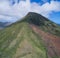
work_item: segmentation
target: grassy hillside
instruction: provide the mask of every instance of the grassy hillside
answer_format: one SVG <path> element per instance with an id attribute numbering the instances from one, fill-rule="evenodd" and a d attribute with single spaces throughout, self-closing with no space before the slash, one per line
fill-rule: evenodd
<path id="1" fill-rule="evenodd" d="M 32 31 L 28 25 L 28 23 L 22 22 L 20 23 L 14 24 L 8 27 L 9 28 L 5 28 L 5 29 L 0 31 L 0 58 L 29 58 L 27 57 L 32 58 L 47 58 L 46 51 L 46 49 L 41 39 L 37 34 Z"/>
<path id="2" fill-rule="evenodd" d="M 34 24 L 38 26 L 39 27 L 41 27 L 39 28 L 46 32 L 48 32 L 55 35 L 60 36 L 60 26 L 59 26 L 55 23 L 46 18 L 41 15 L 36 13 L 30 12 L 30 14 L 29 12 L 25 18 L 25 20 L 23 19 L 25 21 L 29 22 L 30 24 Z"/>
<path id="3" fill-rule="evenodd" d="M 58 26 L 54 23 L 50 21 L 44 17 L 38 14 L 34 13 L 29 13 L 27 16 L 22 19 L 22 20 L 10 25 L 11 26 L 7 26 L 5 29 L 1 30 L 0 31 L 0 58 L 49 58 L 47 53 L 47 49 L 42 39 L 42 36 L 37 34 L 38 33 L 34 32 L 30 26 L 30 24 L 34 24 L 35 26 L 40 27 L 38 28 L 44 31 L 44 32 L 48 32 L 52 34 L 54 34 L 58 36 L 60 36 L 60 28 L 59 30 L 60 27 Z M 59 56 L 55 56 L 54 54 L 53 58 L 57 58 Z"/>

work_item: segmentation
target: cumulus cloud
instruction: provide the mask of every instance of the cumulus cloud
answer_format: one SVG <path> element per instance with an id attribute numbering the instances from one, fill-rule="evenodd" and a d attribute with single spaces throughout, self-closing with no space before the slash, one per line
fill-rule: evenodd
<path id="1" fill-rule="evenodd" d="M 0 3 L 0 20 L 5 19 L 3 20 L 10 21 L 15 21 L 23 17 L 29 12 L 35 12 L 43 15 L 47 17 L 49 17 L 52 12 L 54 11 L 55 12 L 59 12 L 60 10 L 60 2 L 56 1 L 52 1 L 49 3 L 47 2 L 42 5 L 39 5 L 39 4 L 35 2 L 31 3 L 30 0 L 20 0 L 19 4 L 18 2 L 17 4 L 17 0 L 12 1 L 14 0 L 1 0 Z M 11 3 L 14 2 L 16 3 L 12 5 Z M 46 1 L 47 1 L 48 0 L 46 0 Z"/>

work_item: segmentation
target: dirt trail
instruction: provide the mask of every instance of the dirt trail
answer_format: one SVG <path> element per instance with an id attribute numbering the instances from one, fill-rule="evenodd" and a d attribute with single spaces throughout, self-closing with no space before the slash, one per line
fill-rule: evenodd
<path id="1" fill-rule="evenodd" d="M 49 58 L 51 58 L 57 55 L 58 56 L 60 56 L 60 37 L 58 37 L 49 33 L 45 32 L 40 29 L 38 29 L 40 28 L 35 25 L 31 24 L 30 25 L 30 26 L 35 32 L 41 36 L 44 42 L 44 43 L 47 48 L 47 53 Z"/>

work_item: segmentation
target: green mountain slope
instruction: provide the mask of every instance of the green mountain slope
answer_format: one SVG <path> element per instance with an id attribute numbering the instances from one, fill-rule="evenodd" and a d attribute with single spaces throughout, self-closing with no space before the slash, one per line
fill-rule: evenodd
<path id="1" fill-rule="evenodd" d="M 16 22 L 17 23 L 12 24 L 4 29 L 2 30 L 0 30 L 0 58 L 49 58 L 47 53 L 47 49 L 42 39 L 42 36 L 37 34 L 38 32 L 37 30 L 37 33 L 29 26 L 32 25 L 32 24 L 38 27 L 40 27 L 38 28 L 45 31 L 43 32 L 48 32 L 52 34 L 54 34 L 60 36 L 60 30 L 59 29 L 60 27 L 58 26 L 54 23 L 53 23 L 47 19 L 43 17 L 42 17 L 38 14 L 34 13 L 30 13 L 20 21 Z M 58 55 L 55 54 L 53 57 L 50 58 L 58 58 Z M 56 32 L 57 29 L 58 32 Z"/>
<path id="2" fill-rule="evenodd" d="M 30 23 L 30 24 L 34 24 L 40 27 L 41 30 L 42 28 L 42 30 L 50 33 L 55 35 L 60 36 L 60 26 L 59 26 L 55 23 L 46 18 L 41 15 L 36 13 L 30 12 L 30 14 L 29 12 L 25 18 L 27 20 L 24 20 Z"/>
<path id="3" fill-rule="evenodd" d="M 21 23 L 15 24 L 14 24 L 11 26 L 5 29 L 0 32 L 0 58 L 29 58 L 27 57 L 32 58 L 41 58 L 39 57 L 43 58 L 46 58 L 47 57 L 46 52 L 46 50 L 44 46 L 40 37 L 32 31 L 28 25 L 28 23 L 22 22 Z"/>

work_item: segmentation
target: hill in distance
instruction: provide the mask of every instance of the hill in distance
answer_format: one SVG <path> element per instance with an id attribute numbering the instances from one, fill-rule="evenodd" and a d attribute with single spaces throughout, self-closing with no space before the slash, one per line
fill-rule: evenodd
<path id="1" fill-rule="evenodd" d="M 10 22 L 0 22 L 0 29 L 2 29 L 11 24 Z"/>
<path id="2" fill-rule="evenodd" d="M 39 14 L 33 12 L 29 12 L 22 20 L 12 24 L 6 27 L 5 29 L 1 30 L 0 31 L 0 58 L 60 58 L 60 27 L 58 25 L 51 21 Z"/>

